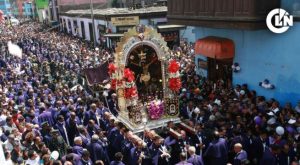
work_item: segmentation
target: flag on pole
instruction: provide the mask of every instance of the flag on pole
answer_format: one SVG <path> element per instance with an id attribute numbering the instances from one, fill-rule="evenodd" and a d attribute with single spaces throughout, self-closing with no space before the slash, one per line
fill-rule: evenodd
<path id="1" fill-rule="evenodd" d="M 108 72 L 108 62 L 105 62 L 105 63 L 96 68 L 91 68 L 83 69 L 83 73 L 85 76 L 87 80 L 89 86 L 91 86 L 95 84 L 102 84 L 110 78 Z"/>
<path id="2" fill-rule="evenodd" d="M 4 151 L 2 146 L 3 144 L 0 140 L 0 163 L 2 164 L 6 164 L 5 156 Z"/>
<path id="3" fill-rule="evenodd" d="M 19 58 L 22 58 L 22 50 L 18 45 L 14 44 L 10 41 L 8 43 L 8 50 L 10 54 Z"/>

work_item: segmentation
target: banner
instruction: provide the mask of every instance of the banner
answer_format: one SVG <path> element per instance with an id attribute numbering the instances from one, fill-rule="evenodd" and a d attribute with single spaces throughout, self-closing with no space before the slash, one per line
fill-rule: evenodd
<path id="1" fill-rule="evenodd" d="M 49 1 L 47 0 L 36 0 L 35 2 L 36 4 L 36 6 L 38 9 L 42 9 L 47 8 L 48 4 L 49 6 Z"/>
<path id="2" fill-rule="evenodd" d="M 118 26 L 133 25 L 138 25 L 139 23 L 139 17 L 137 16 L 132 16 L 130 17 L 113 17 L 112 16 L 111 21 L 114 26 Z"/>
<path id="3" fill-rule="evenodd" d="M 100 66 L 96 68 L 84 69 L 83 72 L 88 82 L 88 85 L 91 86 L 95 84 L 103 84 L 103 81 L 108 80 L 109 80 L 110 77 L 108 73 L 108 62 L 106 62 Z"/>

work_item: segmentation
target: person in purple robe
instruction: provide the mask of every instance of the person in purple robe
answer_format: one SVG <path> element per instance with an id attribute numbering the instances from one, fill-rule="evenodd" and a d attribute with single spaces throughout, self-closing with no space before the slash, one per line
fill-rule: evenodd
<path id="1" fill-rule="evenodd" d="M 126 128 L 123 123 L 119 122 L 117 125 L 117 130 L 113 136 L 114 136 L 114 138 L 112 142 L 112 145 L 113 153 L 121 152 L 121 147 L 120 147 L 122 144 L 124 140 L 124 131 Z"/>
<path id="2" fill-rule="evenodd" d="M 293 161 L 297 161 L 297 147 L 295 142 L 294 145 L 295 146 L 290 146 L 289 144 L 285 144 L 282 149 L 282 151 L 279 155 L 279 157 L 280 165 L 290 165 Z"/>
<path id="3" fill-rule="evenodd" d="M 228 154 L 228 149 L 226 140 L 224 138 L 220 138 L 219 132 L 215 130 L 213 140 L 209 145 L 207 148 L 206 152 L 204 154 L 204 158 L 205 162 L 203 162 L 207 165 L 225 165 L 227 164 Z"/>
<path id="4" fill-rule="evenodd" d="M 35 125 L 36 123 L 38 125 L 39 124 L 38 120 L 38 116 L 37 118 L 33 110 L 29 110 L 29 111 L 26 117 L 25 116 L 25 120 L 27 123 L 31 123 Z"/>
<path id="5" fill-rule="evenodd" d="M 46 110 L 45 106 L 40 106 L 39 111 L 40 109 L 40 115 L 38 117 L 39 124 L 40 126 L 43 122 L 47 122 L 50 126 L 54 126 L 54 121 L 53 119 L 50 111 Z"/>
<path id="6" fill-rule="evenodd" d="M 259 163 L 259 165 L 278 165 L 280 161 L 279 160 L 280 146 L 276 144 L 271 145 L 270 147 L 266 148 L 263 154 L 263 156 Z"/>
<path id="7" fill-rule="evenodd" d="M 55 124 L 55 128 L 59 130 L 60 135 L 62 136 L 66 143 L 66 144 L 70 145 L 68 134 L 66 126 L 64 119 L 65 118 L 61 115 L 58 116 L 58 121 L 56 125 Z"/>
<path id="8" fill-rule="evenodd" d="M 98 160 L 105 160 L 105 154 L 103 148 L 99 142 L 99 136 L 97 135 L 93 135 L 91 141 L 92 142 L 88 144 L 87 148 L 91 155 L 91 159 L 94 163 Z M 108 163 L 107 161 L 106 163 Z"/>
<path id="9" fill-rule="evenodd" d="M 94 122 L 97 122 L 96 111 L 97 107 L 96 109 L 96 104 L 91 104 L 90 109 L 90 110 L 85 112 L 84 115 L 83 125 L 87 125 L 90 120 L 94 120 Z"/>
<path id="10" fill-rule="evenodd" d="M 184 152 L 180 153 L 180 162 L 175 165 L 193 165 L 193 164 L 186 161 L 187 159 L 187 157 L 186 153 L 182 153 Z"/>
<path id="11" fill-rule="evenodd" d="M 143 155 L 142 157 L 143 147 L 143 142 L 138 142 L 136 146 L 130 149 L 132 150 L 130 150 L 129 163 L 131 165 L 137 165 L 142 163 Z"/>
<path id="12" fill-rule="evenodd" d="M 172 144 L 171 159 L 171 164 L 174 164 L 180 161 L 180 158 L 178 157 L 178 153 L 185 152 L 186 152 L 188 146 L 193 145 L 192 142 L 191 138 L 188 136 L 187 136 L 185 131 L 184 130 L 180 130 L 180 132 L 181 138 L 176 140 L 176 142 L 173 146 Z"/>
<path id="13" fill-rule="evenodd" d="M 52 107 L 51 110 L 51 114 L 54 121 L 57 122 L 57 117 L 61 114 L 62 106 L 62 101 L 60 100 L 59 99 L 56 103 L 55 107 Z"/>
<path id="14" fill-rule="evenodd" d="M 80 123 L 78 118 L 75 113 L 76 112 L 72 112 L 71 111 L 70 116 L 66 121 L 66 127 L 69 139 L 70 145 L 73 145 L 74 144 L 73 140 L 78 133 L 79 133 L 77 128 Z"/>
<path id="15" fill-rule="evenodd" d="M 66 155 L 63 156 L 61 160 L 63 161 L 61 162 L 66 162 L 66 158 L 69 154 L 70 155 L 73 157 L 73 162 L 77 162 L 74 164 L 77 165 L 75 164 L 81 160 L 81 156 L 80 156 L 77 154 L 73 153 L 73 149 L 70 145 L 69 147 L 67 147 L 66 151 Z"/>
<path id="16" fill-rule="evenodd" d="M 234 157 L 233 161 L 233 165 L 244 165 L 248 163 L 248 158 L 247 153 L 244 149 L 243 151 L 243 147 L 241 143 L 236 143 L 234 146 L 235 157 Z"/>
<path id="17" fill-rule="evenodd" d="M 82 142 L 82 141 L 81 137 L 75 137 L 74 140 L 73 153 L 78 154 L 80 156 L 82 156 L 83 151 Z"/>
<path id="18" fill-rule="evenodd" d="M 123 153 L 124 154 L 123 161 L 125 164 L 128 164 L 129 162 L 130 151 L 133 146 L 133 145 L 130 140 L 132 137 L 132 132 L 128 130 L 130 129 L 126 129 L 124 130 L 125 134 L 125 138 L 122 144 L 121 145 L 121 153 Z"/>
<path id="19" fill-rule="evenodd" d="M 244 142 L 243 136 L 241 134 L 240 130 L 239 130 L 235 128 L 232 132 L 233 136 L 231 140 L 229 140 L 229 162 L 232 162 L 234 157 L 235 157 L 235 153 L 236 154 L 234 150 L 234 148 L 235 144 L 239 143 L 243 145 L 244 146 L 243 142 Z"/>
<path id="20" fill-rule="evenodd" d="M 78 129 L 79 135 L 77 136 L 81 137 L 82 141 L 82 145 L 85 149 L 90 142 L 91 140 L 91 138 L 86 129 L 83 125 L 79 125 L 81 126 L 78 126 Z"/>
<path id="21" fill-rule="evenodd" d="M 97 109 L 97 114 L 101 116 L 103 118 L 104 117 L 104 113 L 107 112 L 109 112 L 109 109 L 108 108 L 104 106 L 104 103 L 100 101 L 99 104 L 98 108 Z"/>
<path id="22" fill-rule="evenodd" d="M 88 150 L 84 149 L 82 155 L 81 160 L 76 163 L 76 165 L 92 165 L 93 163 L 90 157 L 90 152 Z"/>
<path id="23" fill-rule="evenodd" d="M 123 158 L 123 154 L 121 152 L 117 152 L 115 155 L 115 160 L 111 162 L 110 161 L 110 165 L 126 165 L 122 162 Z"/>
<path id="24" fill-rule="evenodd" d="M 193 146 L 191 146 L 188 148 L 188 152 L 190 156 L 187 160 L 187 162 L 192 164 L 193 165 L 204 165 L 202 158 L 202 156 L 200 155 L 196 155 L 196 148 Z"/>
<path id="25" fill-rule="evenodd" d="M 168 149 L 164 144 L 163 140 L 158 136 L 156 136 L 153 138 L 153 142 L 149 148 L 149 151 L 151 159 L 151 164 L 154 165 L 161 165 L 159 164 L 169 165 L 170 163 L 170 159 L 169 161 L 170 155 Z"/>
<path id="26" fill-rule="evenodd" d="M 111 99 L 108 100 L 108 106 L 110 111 L 114 116 L 118 116 L 118 112 L 119 110 L 117 104 L 118 106 L 117 96 L 114 92 L 111 96 Z"/>
<path id="27" fill-rule="evenodd" d="M 95 125 L 95 121 L 91 119 L 90 121 L 89 119 L 88 126 L 87 124 L 86 129 L 89 135 L 91 136 L 95 134 L 98 134 L 100 130 L 99 126 L 96 124 Z"/>
<path id="28" fill-rule="evenodd" d="M 192 116 L 192 114 L 194 110 L 194 105 L 192 101 L 190 101 L 187 106 L 184 107 L 180 109 L 180 117 L 184 118 L 185 119 L 190 119 Z"/>
<path id="29" fill-rule="evenodd" d="M 268 146 L 267 136 L 268 138 L 267 133 L 267 132 L 263 130 L 264 131 L 261 131 L 258 137 L 254 138 L 254 139 L 251 145 L 251 155 L 253 155 L 252 163 L 253 162 L 255 164 L 259 164 L 260 160 L 261 160 L 266 149 L 269 145 Z"/>

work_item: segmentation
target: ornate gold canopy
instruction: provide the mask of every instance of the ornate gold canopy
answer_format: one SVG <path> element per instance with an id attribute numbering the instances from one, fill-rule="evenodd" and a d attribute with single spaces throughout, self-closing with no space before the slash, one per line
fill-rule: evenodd
<path id="1" fill-rule="evenodd" d="M 123 72 L 125 68 L 128 64 L 128 60 L 130 60 L 130 53 L 137 48 L 143 46 L 152 47 L 150 48 L 154 50 L 161 65 L 161 74 L 163 98 L 161 99 L 165 101 L 165 115 L 159 120 L 158 120 L 151 124 L 156 127 L 160 125 L 159 122 L 163 123 L 170 120 L 177 118 L 178 111 L 174 111 L 174 107 L 176 104 L 176 109 L 178 109 L 178 102 L 173 104 L 172 100 L 176 100 L 171 96 L 173 94 L 169 89 L 166 84 L 167 84 L 166 69 L 168 65 L 168 60 L 170 59 L 171 53 L 163 37 L 156 30 L 151 27 L 140 25 L 128 30 L 117 44 L 114 63 L 117 66 L 116 77 L 117 80 L 121 80 L 123 76 Z M 118 97 L 118 105 L 120 110 L 119 117 L 123 122 L 132 128 L 141 128 L 142 119 L 147 118 L 146 110 L 148 105 L 140 99 L 136 102 L 131 101 L 124 98 L 124 85 L 118 85 L 116 89 Z M 131 112 L 136 113 L 132 119 L 127 118 L 129 117 Z M 137 55 L 142 56 L 146 56 L 144 52 L 142 51 Z M 172 103 L 172 107 L 168 105 Z M 127 108 L 130 107 L 130 110 Z"/>

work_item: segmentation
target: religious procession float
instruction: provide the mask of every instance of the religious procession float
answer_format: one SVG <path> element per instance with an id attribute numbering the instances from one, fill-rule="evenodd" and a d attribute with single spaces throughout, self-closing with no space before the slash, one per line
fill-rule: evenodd
<path id="1" fill-rule="evenodd" d="M 127 31 L 117 45 L 116 50 L 115 58 L 114 62 L 109 64 L 108 68 L 110 77 L 110 85 L 113 90 L 115 90 L 118 98 L 118 102 L 119 114 L 118 119 L 130 128 L 134 132 L 140 132 L 147 128 L 152 129 L 164 126 L 168 121 L 179 122 L 179 106 L 178 93 L 181 87 L 181 83 L 179 71 L 180 67 L 179 63 L 174 59 L 171 58 L 171 53 L 166 43 L 160 34 L 152 28 L 143 25 L 139 25 Z"/>

